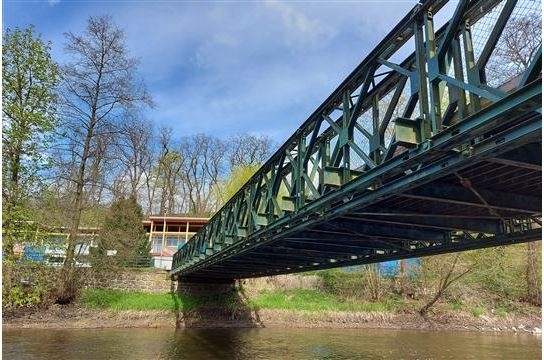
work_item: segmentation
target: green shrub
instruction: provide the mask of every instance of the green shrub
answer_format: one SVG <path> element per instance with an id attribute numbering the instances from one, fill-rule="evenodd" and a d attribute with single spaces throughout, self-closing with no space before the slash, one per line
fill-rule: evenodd
<path id="1" fill-rule="evenodd" d="M 42 304 L 42 298 L 44 294 L 44 289 L 38 286 L 28 287 L 28 288 L 18 285 L 14 285 L 16 286 L 12 286 L 7 295 L 7 299 L 4 300 L 6 305 L 17 307 L 30 306 L 34 306 Z"/>
<path id="2" fill-rule="evenodd" d="M 366 289 L 366 285 L 361 271 L 346 272 L 340 269 L 336 269 L 332 270 L 328 270 L 316 273 L 323 278 L 324 286 L 327 291 L 344 299 L 358 299 L 363 300 L 368 298 L 368 289 Z"/>
<path id="3" fill-rule="evenodd" d="M 6 274 L 2 274 L 3 276 L 2 290 L 3 294 L 2 301 L 2 306 L 7 308 L 14 307 L 20 307 L 43 306 L 48 305 L 51 301 L 53 292 L 55 288 L 55 282 L 56 278 L 54 269 L 49 268 L 37 262 L 25 261 L 13 266 L 11 270 L 11 287 L 9 288 L 5 285 L 9 282 L 5 279 Z"/>

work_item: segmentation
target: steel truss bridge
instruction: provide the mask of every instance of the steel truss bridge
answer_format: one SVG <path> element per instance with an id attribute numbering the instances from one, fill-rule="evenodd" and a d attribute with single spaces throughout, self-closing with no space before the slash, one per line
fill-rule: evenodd
<path id="1" fill-rule="evenodd" d="M 174 257 L 171 275 L 197 281 L 247 278 L 370 263 L 532 241 L 541 239 L 541 130 L 541 35 L 521 68 L 513 59 L 504 56 L 503 38 L 512 27 L 533 15 L 541 16 L 540 1 L 492 0 L 460 0 L 448 5 L 446 0 L 426 0 L 414 7 L 261 168 Z"/>

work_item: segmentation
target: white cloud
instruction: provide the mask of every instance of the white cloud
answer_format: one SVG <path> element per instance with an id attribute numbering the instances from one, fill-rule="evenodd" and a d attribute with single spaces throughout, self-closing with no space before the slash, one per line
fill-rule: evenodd
<path id="1" fill-rule="evenodd" d="M 334 36 L 334 28 L 329 24 L 320 20 L 318 16 L 311 16 L 309 12 L 305 12 L 306 9 L 296 7 L 297 4 L 290 4 L 285 2 L 273 1 L 269 1 L 265 3 L 268 9 L 279 14 L 284 28 L 284 38 L 288 45 L 294 45 L 315 44 L 316 42 L 327 41 Z"/>
<path id="2" fill-rule="evenodd" d="M 58 2 L 59 4 L 61 0 L 47 0 L 47 1 L 50 6 L 54 6 L 58 4 Z"/>
<path id="3" fill-rule="evenodd" d="M 285 140 L 334 89 L 393 25 L 396 20 L 376 22 L 371 31 L 367 25 L 377 18 L 387 5 L 355 4 L 347 13 L 345 7 L 332 4 L 284 3 L 266 3 L 220 4 L 216 3 L 192 4 L 180 6 L 158 5 L 152 9 L 132 7 L 119 12 L 131 46 L 142 59 L 142 69 L 159 106 L 152 117 L 177 129 L 180 134 L 205 132 L 220 136 L 248 131 L 259 132 Z M 130 23 L 128 19 L 141 18 L 142 22 Z M 398 12 L 399 20 L 405 12 Z"/>
<path id="4" fill-rule="evenodd" d="M 125 30 L 127 46 L 132 55 L 141 59 L 140 71 L 158 106 L 147 115 L 159 124 L 174 127 L 176 135 L 204 132 L 220 136 L 243 132 L 262 133 L 284 141 L 333 90 L 417 1 L 407 2 L 227 2 L 85 2 L 72 5 L 69 1 L 50 9 L 45 13 L 33 13 L 38 30 L 47 29 L 43 36 L 54 41 L 55 55 L 61 54 L 63 43 L 62 31 L 81 33 L 89 16 L 111 14 L 116 24 Z M 30 17 L 33 11 L 25 11 Z"/>

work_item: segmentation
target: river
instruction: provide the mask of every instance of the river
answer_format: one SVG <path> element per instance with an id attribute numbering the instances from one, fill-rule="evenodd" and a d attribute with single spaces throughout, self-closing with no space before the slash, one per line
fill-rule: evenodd
<path id="1" fill-rule="evenodd" d="M 131 359 L 306 359 L 524 359 L 541 359 L 541 337 L 527 334 L 502 334 L 467 332 L 348 329 L 185 329 L 176 330 L 164 328 L 158 329 L 4 329 L 2 335 L 2 359 Z"/>

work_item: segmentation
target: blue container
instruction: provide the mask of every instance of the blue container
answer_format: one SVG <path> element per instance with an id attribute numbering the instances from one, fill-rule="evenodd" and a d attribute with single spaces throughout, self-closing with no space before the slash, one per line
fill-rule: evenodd
<path id="1" fill-rule="evenodd" d="M 45 248 L 44 246 L 27 245 L 25 246 L 24 247 L 23 253 L 23 257 L 25 260 L 38 261 L 42 261 L 44 260 L 44 256 Z"/>
<path id="2" fill-rule="evenodd" d="M 391 277 L 398 276 L 400 269 L 400 260 L 395 260 L 389 261 L 379 263 L 379 267 L 381 275 L 387 277 Z M 420 258 L 411 258 L 409 259 L 405 259 L 405 272 L 408 277 L 413 277 L 418 275 L 420 270 L 421 262 Z"/>

